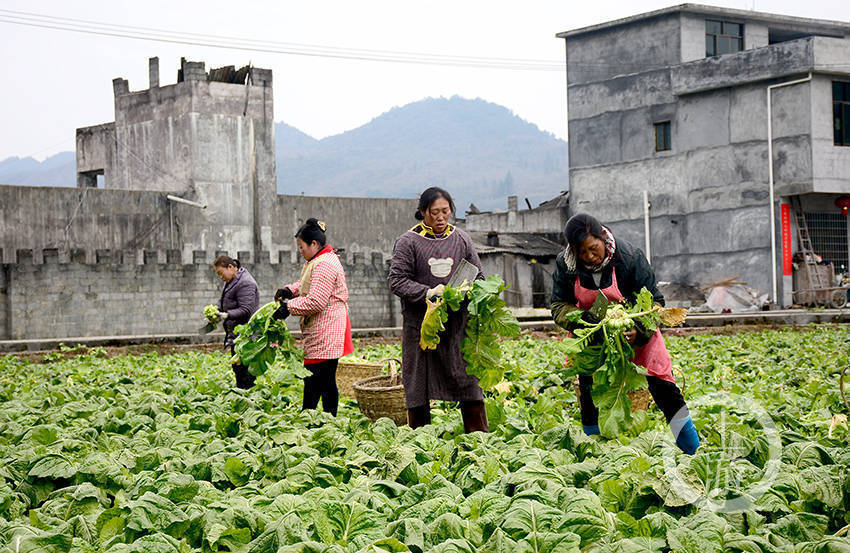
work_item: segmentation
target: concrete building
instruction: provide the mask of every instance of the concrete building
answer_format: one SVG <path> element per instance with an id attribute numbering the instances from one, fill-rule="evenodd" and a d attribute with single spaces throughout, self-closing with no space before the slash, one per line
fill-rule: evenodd
<path id="1" fill-rule="evenodd" d="M 261 251 L 269 247 L 263 243 L 263 229 L 271 229 L 273 212 L 265 207 L 275 202 L 274 120 L 271 70 L 245 66 L 238 70 L 228 67 L 206 72 L 204 63 L 182 60 L 175 85 L 160 86 L 158 57 L 149 59 L 149 89 L 131 93 L 127 79 L 113 79 L 115 122 L 76 130 L 78 187 L 97 187 L 99 175 L 103 177 L 102 187 L 115 190 L 170 191 L 208 207 L 203 216 L 192 220 L 205 228 L 184 229 L 192 236 L 205 229 L 210 234 L 201 234 L 218 245 L 239 251 Z M 187 252 L 199 247 L 190 240 L 182 244 Z"/>
<path id="2" fill-rule="evenodd" d="M 792 303 L 792 257 L 797 248 L 794 210 L 799 210 L 810 226 L 824 220 L 824 230 L 810 229 L 813 247 L 839 270 L 848 268 L 848 225 L 839 205 L 850 192 L 850 23 L 807 19 L 690 4 L 686 4 L 557 34 L 566 41 L 571 211 L 592 213 L 636 245 L 649 246 L 651 260 L 660 280 L 692 284 L 712 282 L 737 275 L 781 304 Z"/>

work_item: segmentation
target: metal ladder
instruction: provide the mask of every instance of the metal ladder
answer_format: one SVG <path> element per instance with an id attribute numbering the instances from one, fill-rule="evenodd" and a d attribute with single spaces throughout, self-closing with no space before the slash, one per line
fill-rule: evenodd
<path id="1" fill-rule="evenodd" d="M 797 232 L 798 243 L 803 255 L 803 261 L 807 267 L 809 286 L 813 289 L 821 289 L 828 288 L 830 283 L 824 282 L 815 260 L 815 253 L 812 245 L 807 223 L 798 195 L 792 195 L 790 198 L 790 203 L 795 215 Z"/>

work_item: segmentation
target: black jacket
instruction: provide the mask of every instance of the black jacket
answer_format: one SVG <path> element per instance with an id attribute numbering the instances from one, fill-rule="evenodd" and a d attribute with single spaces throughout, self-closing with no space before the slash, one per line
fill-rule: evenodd
<path id="1" fill-rule="evenodd" d="M 234 330 L 235 326 L 247 323 L 253 313 L 257 310 L 259 303 L 259 296 L 257 283 L 247 270 L 240 267 L 234 279 L 224 285 L 219 303 L 220 310 L 228 313 L 228 317 L 224 320 L 223 325 L 226 335 L 226 344 L 235 339 Z"/>
<path id="2" fill-rule="evenodd" d="M 612 261 L 603 269 L 599 287 L 595 284 L 592 273 L 578 260 L 575 271 L 571 271 L 566 267 L 564 250 L 557 256 L 555 270 L 553 274 L 553 287 L 551 303 L 566 303 L 575 306 L 577 302 L 574 291 L 575 277 L 579 276 L 582 287 L 593 290 L 609 287 L 612 282 L 612 273 L 616 272 L 619 290 L 628 302 L 633 303 L 641 289 L 645 286 L 652 294 L 655 302 L 664 305 L 664 298 L 658 289 L 655 274 L 642 251 L 628 242 L 616 237 L 616 248 Z"/>

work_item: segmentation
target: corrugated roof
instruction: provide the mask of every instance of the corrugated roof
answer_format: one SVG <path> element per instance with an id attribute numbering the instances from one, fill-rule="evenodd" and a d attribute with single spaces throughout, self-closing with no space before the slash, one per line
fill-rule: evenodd
<path id="1" fill-rule="evenodd" d="M 529 257 L 554 257 L 565 247 L 534 233 L 496 233 L 498 240 L 498 246 L 492 246 L 488 244 L 488 236 L 492 232 L 474 231 L 468 233 L 472 239 L 477 252 L 482 255 L 501 253 L 508 253 L 521 255 Z"/>

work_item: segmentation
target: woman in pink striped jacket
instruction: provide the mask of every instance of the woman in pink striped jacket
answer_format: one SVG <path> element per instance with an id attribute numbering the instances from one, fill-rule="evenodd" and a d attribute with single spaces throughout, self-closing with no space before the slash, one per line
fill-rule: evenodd
<path id="1" fill-rule="evenodd" d="M 311 217 L 301 226 L 296 234 L 296 241 L 300 254 L 306 260 L 299 280 L 278 290 L 275 295 L 275 299 L 283 302 L 273 316 L 277 319 L 285 318 L 290 314 L 299 315 L 305 354 L 305 366 L 313 375 L 306 377 L 302 409 L 316 409 L 320 398 L 324 411 L 336 415 L 338 403 L 338 391 L 335 378 L 339 358 L 352 352 L 351 327 L 347 303 L 349 297 L 344 271 L 339 259 L 332 248 L 327 244 L 325 223 Z"/>

